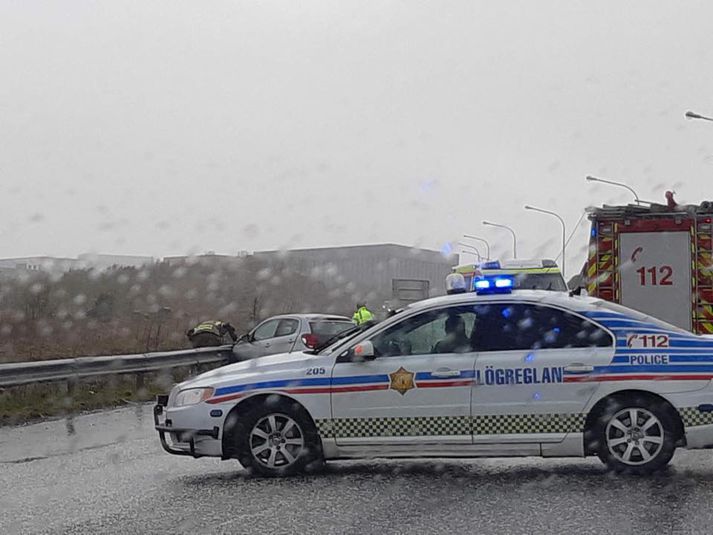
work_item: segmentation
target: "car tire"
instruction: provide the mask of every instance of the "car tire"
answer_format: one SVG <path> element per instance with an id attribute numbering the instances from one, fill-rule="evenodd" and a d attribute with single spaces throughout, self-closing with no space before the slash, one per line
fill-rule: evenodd
<path id="1" fill-rule="evenodd" d="M 322 455 L 318 433 L 306 410 L 297 404 L 285 401 L 273 402 L 268 398 L 265 402 L 253 407 L 245 414 L 240 416 L 231 435 L 234 439 L 239 463 L 253 474 L 270 477 L 286 476 L 302 472 L 307 467 L 322 461 Z"/>
<path id="2" fill-rule="evenodd" d="M 632 396 L 617 400 L 610 404 L 598 420 L 596 438 L 598 445 L 598 457 L 614 472 L 642 475 L 657 471 L 666 466 L 671 459 L 676 447 L 676 416 L 668 405 L 661 401 L 642 396 Z"/>

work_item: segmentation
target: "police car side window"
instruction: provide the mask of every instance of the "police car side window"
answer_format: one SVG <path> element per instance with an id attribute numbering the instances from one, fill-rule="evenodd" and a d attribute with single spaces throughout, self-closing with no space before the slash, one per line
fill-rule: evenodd
<path id="1" fill-rule="evenodd" d="M 478 351 L 497 351 L 564 348 L 607 347 L 612 345 L 611 337 L 603 330 L 589 321 L 562 310 L 545 306 L 526 304 L 501 304 L 479 306 L 476 325 L 472 335 L 473 347 Z"/>
<path id="2" fill-rule="evenodd" d="M 587 320 L 566 311 L 545 306 L 525 305 L 531 307 L 533 320 L 537 333 L 532 348 L 571 348 L 604 347 L 611 345 L 611 337 L 599 327 Z"/>
<path id="3" fill-rule="evenodd" d="M 521 305 L 515 304 L 485 304 L 476 306 L 476 321 L 471 336 L 472 345 L 475 351 L 501 351 L 523 349 L 529 349 L 527 342 L 522 340 L 522 330 L 528 328 L 527 324 L 522 322 L 523 309 Z"/>
<path id="4" fill-rule="evenodd" d="M 253 333 L 253 341 L 259 341 L 275 337 L 275 333 L 278 326 L 279 320 L 268 320 L 262 324 L 257 327 Z"/>
<path id="5" fill-rule="evenodd" d="M 546 334 L 544 344 L 548 346 L 561 348 L 608 347 L 613 345 L 613 341 L 610 335 L 591 321 L 562 310 L 554 310 L 554 313 L 545 316 L 547 321 L 543 326 L 543 330 Z"/>
<path id="6" fill-rule="evenodd" d="M 449 307 L 449 308 L 426 312 L 406 319 L 377 335 L 372 340 L 377 357 L 383 357 L 442 353 L 465 352 L 471 351 L 470 340 L 470 330 L 475 321 L 475 315 L 471 307 Z"/>

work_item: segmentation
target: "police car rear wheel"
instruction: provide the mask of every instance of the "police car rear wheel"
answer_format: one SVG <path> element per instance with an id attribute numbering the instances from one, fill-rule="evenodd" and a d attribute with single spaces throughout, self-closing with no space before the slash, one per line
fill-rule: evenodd
<path id="1" fill-rule="evenodd" d="M 267 476 L 276 476 L 289 475 L 303 470 L 305 466 L 319 457 L 317 432 L 303 409 L 285 403 L 284 406 L 274 407 L 257 406 L 241 419 L 237 435 L 241 437 L 238 446 L 238 458 L 242 465 L 254 472 Z"/>
<path id="2" fill-rule="evenodd" d="M 665 466 L 670 460 L 675 449 L 675 427 L 670 411 L 662 404 L 643 399 L 632 402 L 617 403 L 602 419 L 599 456 L 609 467 L 618 472 L 625 472 L 641 474 L 653 472 Z"/>

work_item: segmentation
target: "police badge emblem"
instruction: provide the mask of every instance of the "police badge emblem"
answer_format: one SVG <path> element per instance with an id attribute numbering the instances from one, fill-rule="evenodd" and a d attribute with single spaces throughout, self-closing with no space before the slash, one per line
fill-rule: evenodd
<path id="1" fill-rule="evenodd" d="M 407 370 L 401 367 L 398 370 L 389 374 L 390 380 L 390 389 L 396 390 L 398 392 L 403 396 L 409 390 L 415 388 L 414 377 L 414 373 Z"/>

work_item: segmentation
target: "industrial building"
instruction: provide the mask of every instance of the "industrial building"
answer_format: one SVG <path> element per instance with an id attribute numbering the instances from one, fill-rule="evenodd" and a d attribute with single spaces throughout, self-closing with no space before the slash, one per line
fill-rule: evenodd
<path id="1" fill-rule="evenodd" d="M 401 306 L 410 302 L 445 293 L 445 278 L 457 262 L 457 256 L 445 256 L 437 251 L 394 244 L 366 245 L 266 251 L 250 253 L 243 251 L 234 256 L 211 253 L 202 255 L 165 257 L 162 261 L 171 266 L 196 265 L 223 270 L 235 270 L 236 276 L 247 265 L 254 267 L 251 277 L 265 275 L 261 280 L 293 274 L 308 278 L 329 293 L 329 302 L 347 310 L 358 300 L 366 300 L 372 308 Z M 75 258 L 31 257 L 0 259 L 0 272 L 5 276 L 31 271 L 62 273 L 72 270 L 89 268 L 101 270 L 128 266 L 139 267 L 155 263 L 155 258 L 144 256 L 86 254 Z"/>
<path id="2" fill-rule="evenodd" d="M 444 281 L 457 260 L 454 256 L 448 257 L 436 251 L 393 244 L 370 245 L 298 249 L 286 251 L 267 251 L 255 252 L 253 256 L 276 268 L 292 270 L 322 281 L 329 288 L 343 288 L 354 296 L 371 300 L 407 302 L 445 293 Z"/>
<path id="3" fill-rule="evenodd" d="M 300 274 L 322 283 L 328 289 L 342 295 L 344 301 L 352 302 L 356 299 L 365 299 L 374 307 L 391 304 L 397 306 L 427 297 L 445 293 L 445 278 L 457 262 L 456 255 L 446 256 L 437 251 L 394 244 L 363 245 L 284 250 L 258 251 L 248 256 L 243 252 L 236 256 L 210 254 L 194 256 L 167 257 L 163 260 L 171 265 L 190 264 L 210 265 L 226 267 L 233 263 L 244 261 L 258 262 L 272 273 L 279 274 L 287 271 Z"/>

